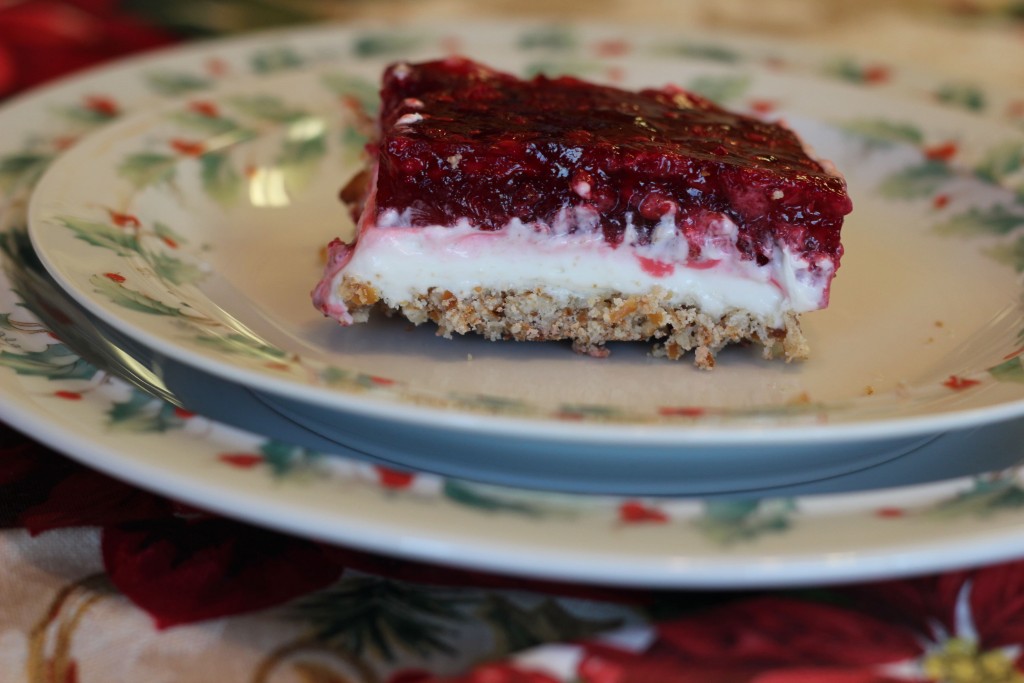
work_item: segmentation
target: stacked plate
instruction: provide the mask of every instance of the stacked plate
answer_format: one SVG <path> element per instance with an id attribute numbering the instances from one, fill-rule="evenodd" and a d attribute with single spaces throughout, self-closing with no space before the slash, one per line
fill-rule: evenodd
<path id="1" fill-rule="evenodd" d="M 31 94 L 1 110 L 0 177 L 4 275 L 0 280 L 0 417 L 91 466 L 195 505 L 298 534 L 387 553 L 521 575 L 626 585 L 703 586 L 802 585 L 936 570 L 1013 556 L 1024 534 L 1018 462 L 1024 454 L 1024 315 L 1020 295 L 1024 135 L 1002 122 L 922 97 L 934 88 L 922 78 L 888 73 L 888 86 L 855 62 L 816 56 L 783 45 L 595 26 L 567 28 L 502 23 L 451 27 L 321 27 L 190 46 L 118 64 Z M 454 50 L 516 73 L 569 73 L 632 87 L 680 83 L 736 109 L 785 120 L 846 173 L 856 207 L 844 231 L 845 256 L 828 310 L 804 317 L 813 357 L 801 365 L 762 361 L 748 349 L 727 350 L 712 373 L 650 357 L 646 349 L 624 344 L 603 361 L 574 355 L 563 345 L 449 340 L 387 318 L 344 330 L 321 318 L 308 301 L 327 241 L 352 230 L 336 192 L 359 167 L 365 141 L 350 102 L 374 109 L 378 74 L 392 60 L 436 57 Z"/>

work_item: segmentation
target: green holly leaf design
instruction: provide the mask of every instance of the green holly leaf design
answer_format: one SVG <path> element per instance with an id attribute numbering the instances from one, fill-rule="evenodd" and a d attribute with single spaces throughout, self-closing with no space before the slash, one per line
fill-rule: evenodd
<path id="1" fill-rule="evenodd" d="M 792 514 L 795 510 L 795 503 L 788 499 L 735 499 L 711 500 L 704 505 L 704 515 L 695 522 L 698 529 L 708 538 L 723 545 L 729 545 L 742 541 L 752 540 L 766 533 L 778 533 L 790 528 Z"/>
<path id="2" fill-rule="evenodd" d="M 34 185 L 52 162 L 54 158 L 54 154 L 31 152 L 20 152 L 0 157 L 0 191 L 11 192 L 21 187 L 29 187 Z"/>
<path id="3" fill-rule="evenodd" d="M 283 362 L 288 358 L 288 354 L 281 349 L 268 344 L 259 338 L 237 332 L 220 335 L 204 334 L 196 337 L 196 341 L 204 345 L 212 347 L 224 353 L 239 355 L 276 362 Z"/>
<path id="4" fill-rule="evenodd" d="M 228 206 L 235 204 L 242 194 L 244 187 L 243 177 L 234 167 L 228 154 L 224 152 L 212 152 L 203 155 L 199 160 L 200 168 L 200 179 L 204 191 L 208 196 L 221 205 Z"/>
<path id="5" fill-rule="evenodd" d="M 486 485 L 463 482 L 451 479 L 445 479 L 443 489 L 444 497 L 453 502 L 474 509 L 489 512 L 508 512 L 533 517 L 543 516 L 542 510 L 536 506 L 523 502 L 507 500 L 493 493 Z"/>
<path id="6" fill-rule="evenodd" d="M 252 133 L 246 130 L 235 120 L 228 117 L 207 115 L 196 111 L 175 111 L 171 116 L 171 120 L 184 128 L 214 137 L 228 135 L 238 135 L 242 137 L 252 137 Z"/>
<path id="7" fill-rule="evenodd" d="M 369 58 L 387 55 L 401 55 L 415 49 L 422 42 L 422 38 L 409 34 L 402 34 L 397 32 L 368 33 L 357 37 L 352 46 L 353 53 L 357 56 L 363 58 Z"/>
<path id="8" fill-rule="evenodd" d="M 203 279 L 206 275 L 204 271 L 194 264 L 186 262 L 165 252 L 150 252 L 146 251 L 143 255 L 158 277 L 175 285 L 193 284 Z"/>
<path id="9" fill-rule="evenodd" d="M 687 41 L 657 48 L 656 52 L 663 54 L 676 55 L 690 59 L 702 60 L 734 65 L 742 60 L 741 54 L 722 45 L 711 43 L 696 43 Z"/>
<path id="10" fill-rule="evenodd" d="M 181 72 L 170 72 L 162 71 L 145 74 L 145 81 L 150 88 L 159 94 L 172 97 L 184 95 L 210 89 L 213 85 L 213 81 L 207 78 L 193 74 Z"/>
<path id="11" fill-rule="evenodd" d="M 281 98 L 265 94 L 259 95 L 230 97 L 229 104 L 251 118 L 273 123 L 293 123 L 309 116 L 307 112 L 290 107 Z"/>
<path id="12" fill-rule="evenodd" d="M 362 78 L 341 72 L 333 72 L 323 76 L 322 81 L 325 87 L 331 92 L 341 96 L 354 98 L 366 114 L 372 117 L 376 117 L 379 107 L 380 99 L 378 86 Z"/>
<path id="13" fill-rule="evenodd" d="M 67 120 L 77 123 L 84 124 L 91 127 L 107 123 L 115 119 L 119 116 L 118 112 L 96 107 L 77 105 L 72 106 L 60 107 L 56 109 L 56 113 Z"/>
<path id="14" fill-rule="evenodd" d="M 534 29 L 524 33 L 518 39 L 519 48 L 528 49 L 540 49 L 558 51 L 569 51 L 576 47 L 577 41 L 571 29 L 565 26 L 551 25 Z"/>
<path id="15" fill-rule="evenodd" d="M 986 109 L 987 101 L 984 91 L 976 85 L 963 83 L 950 83 L 942 86 L 935 93 L 936 99 L 941 103 L 977 112 Z"/>
<path id="16" fill-rule="evenodd" d="M 718 103 L 733 101 L 743 96 L 750 86 L 750 78 L 746 76 L 701 76 L 689 81 L 688 89 Z"/>
<path id="17" fill-rule="evenodd" d="M 827 75 L 854 83 L 861 83 L 863 79 L 863 69 L 859 64 L 849 59 L 840 59 L 832 62 L 827 65 L 824 70 Z"/>
<path id="18" fill-rule="evenodd" d="M 187 239 L 164 223 L 160 221 L 155 221 L 153 225 L 154 233 L 169 246 L 180 246 L 188 243 Z"/>
<path id="19" fill-rule="evenodd" d="M 471 408 L 487 410 L 499 414 L 528 414 L 533 410 L 533 406 L 519 399 L 480 394 L 466 394 L 456 393 L 451 395 L 452 400 Z"/>
<path id="20" fill-rule="evenodd" d="M 1001 244 L 987 249 L 985 253 L 1001 263 L 1012 267 L 1019 273 L 1024 271 L 1024 235 L 1011 242 L 1006 244 Z"/>
<path id="21" fill-rule="evenodd" d="M 1024 508 L 1024 492 L 1016 478 L 1016 470 L 1001 473 L 993 478 L 978 478 L 974 480 L 972 488 L 959 494 L 947 501 L 939 503 L 929 511 L 930 515 L 945 519 L 969 516 L 989 516 L 1003 510 Z"/>
<path id="22" fill-rule="evenodd" d="M 855 84 L 871 83 L 885 80 L 888 76 L 888 69 L 883 66 L 867 66 L 855 60 L 847 58 L 842 58 L 828 63 L 823 70 L 824 75 Z"/>
<path id="23" fill-rule="evenodd" d="M 326 129 L 322 127 L 310 127 L 310 136 L 291 138 L 287 139 L 277 161 L 284 177 L 286 186 L 293 191 L 306 187 L 315 176 L 320 165 L 327 153 L 327 142 Z"/>
<path id="24" fill-rule="evenodd" d="M 139 189 L 172 182 L 175 176 L 177 161 L 175 156 L 154 152 L 140 152 L 129 155 L 118 167 L 118 174 Z"/>
<path id="25" fill-rule="evenodd" d="M 295 446 L 271 439 L 265 442 L 259 449 L 264 458 L 264 462 L 269 465 L 274 475 L 279 476 L 284 476 L 293 472 L 298 469 L 307 467 L 312 463 L 320 459 L 320 454 L 304 448 Z"/>
<path id="26" fill-rule="evenodd" d="M 1024 215 L 1010 211 L 1007 207 L 1000 203 L 984 209 L 975 207 L 944 222 L 937 225 L 935 229 L 937 233 L 945 235 L 960 235 L 969 236 L 983 234 L 990 234 L 1005 235 L 1024 224 Z"/>
<path id="27" fill-rule="evenodd" d="M 1024 357 L 1020 356 L 1008 359 L 988 369 L 989 374 L 997 381 L 1008 382 L 1024 383 Z"/>
<path id="28" fill-rule="evenodd" d="M 131 310 L 154 315 L 179 317 L 183 314 L 180 309 L 165 304 L 160 301 L 141 292 L 131 289 L 120 282 L 102 275 L 92 275 L 89 280 L 97 294 L 104 296 L 115 304 Z"/>
<path id="29" fill-rule="evenodd" d="M 300 54 L 290 47 L 275 47 L 256 52 L 251 58 L 250 63 L 253 71 L 258 74 L 265 74 L 279 72 L 299 68 L 305 64 L 305 60 Z"/>
<path id="30" fill-rule="evenodd" d="M 566 418 L 573 419 L 584 419 L 612 420 L 623 417 L 619 408 L 606 405 L 582 404 L 564 404 L 559 407 L 558 413 Z"/>
<path id="31" fill-rule="evenodd" d="M 900 144 L 906 144 L 918 146 L 924 143 L 924 134 L 918 126 L 909 122 L 894 121 L 887 119 L 858 119 L 840 124 L 840 129 L 863 140 L 868 147 L 889 147 Z"/>
<path id="32" fill-rule="evenodd" d="M 621 627 L 624 623 L 623 618 L 587 619 L 576 615 L 569 611 L 556 600 L 548 598 L 528 607 L 521 606 L 499 594 L 491 594 L 486 596 L 476 610 L 479 615 L 489 626 L 495 640 L 494 648 L 490 654 L 496 659 L 540 644 L 576 641 Z"/>
<path id="33" fill-rule="evenodd" d="M 94 246 L 110 250 L 122 257 L 140 253 L 141 249 L 137 236 L 134 232 L 123 230 L 108 223 L 102 223 L 71 217 L 62 217 L 57 220 L 61 225 L 75 233 L 76 238 Z"/>
<path id="34" fill-rule="evenodd" d="M 1024 165 L 1024 141 L 1014 141 L 987 151 L 975 168 L 975 173 L 984 180 L 994 183 L 999 183 L 1009 176 L 1019 171 Z"/>
<path id="35" fill-rule="evenodd" d="M 879 190 L 882 196 L 894 199 L 911 199 L 929 197 L 935 194 L 943 184 L 955 177 L 955 173 L 946 162 L 935 160 L 926 160 L 922 163 L 904 168 L 889 175 L 883 179 L 879 186 Z"/>
<path id="36" fill-rule="evenodd" d="M 350 371 L 334 366 L 328 366 L 320 371 L 318 375 L 321 382 L 328 386 L 337 386 L 351 384 L 353 380 L 353 375 Z"/>
<path id="37" fill-rule="evenodd" d="M 180 428 L 185 424 L 185 420 L 174 406 L 133 388 L 130 396 L 127 400 L 114 403 L 107 411 L 108 426 L 117 431 L 136 433 L 161 433 Z"/>
<path id="38" fill-rule="evenodd" d="M 42 377 L 52 380 L 88 380 L 95 376 L 98 371 L 95 367 L 88 363 L 63 344 L 51 344 L 41 351 L 22 351 L 18 352 L 0 351 L 0 366 L 11 369 L 18 375 Z"/>

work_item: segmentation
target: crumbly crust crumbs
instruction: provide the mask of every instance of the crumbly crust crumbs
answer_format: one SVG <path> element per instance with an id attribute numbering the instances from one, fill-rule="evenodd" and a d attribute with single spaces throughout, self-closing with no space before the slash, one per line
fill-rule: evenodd
<path id="1" fill-rule="evenodd" d="M 643 295 L 613 295 L 590 298 L 554 296 L 542 290 L 499 291 L 477 288 L 471 295 L 460 298 L 448 290 L 433 288 L 417 293 L 410 301 L 385 302 L 371 284 L 345 276 L 338 290 L 355 322 L 365 322 L 375 307 L 389 314 L 399 313 L 416 325 L 431 322 L 437 325 L 439 335 L 449 338 L 454 334 L 476 333 L 490 340 L 544 341 L 549 340 L 572 340 L 574 351 L 600 357 L 608 354 L 603 344 L 612 341 L 655 341 L 654 355 L 676 360 L 694 350 L 694 365 L 703 369 L 713 369 L 717 352 L 730 343 L 753 342 L 763 345 L 762 356 L 767 359 L 782 353 L 787 361 L 806 359 L 810 351 L 795 313 L 786 313 L 782 328 L 771 326 L 757 316 L 743 310 L 733 310 L 722 316 L 711 316 L 691 306 L 681 306 L 670 302 L 666 291 L 656 288 Z"/>

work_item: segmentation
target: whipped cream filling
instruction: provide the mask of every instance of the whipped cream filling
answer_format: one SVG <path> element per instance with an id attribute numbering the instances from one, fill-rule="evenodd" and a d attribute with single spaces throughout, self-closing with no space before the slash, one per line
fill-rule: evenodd
<path id="1" fill-rule="evenodd" d="M 584 208 L 542 227 L 515 220 L 499 231 L 479 231 L 464 218 L 452 226 L 409 227 L 408 217 L 391 210 L 380 213 L 375 224 L 364 224 L 354 245 L 334 243 L 330 257 L 331 261 L 314 296 L 321 311 L 347 325 L 352 320 L 337 290 L 346 276 L 374 286 L 387 306 L 398 307 L 431 288 L 447 290 L 462 298 L 475 290 L 522 291 L 541 289 L 557 299 L 599 299 L 614 294 L 641 295 L 657 288 L 669 293 L 672 304 L 696 306 L 714 317 L 733 309 L 742 309 L 759 316 L 770 325 L 782 326 L 784 313 L 817 310 L 827 305 L 834 264 L 826 258 L 813 267 L 803 256 L 778 243 L 773 261 L 763 267 L 741 256 L 735 245 L 738 232 L 736 224 L 724 215 L 710 225 L 698 258 L 691 259 L 689 242 L 676 229 L 674 217 L 667 214 L 655 230 L 649 244 L 640 244 L 635 230 L 628 228 L 622 245 L 609 246 L 598 229 L 585 229 L 590 220 L 597 226 L 597 216 L 586 216 Z M 578 228 L 569 233 L 568 224 Z"/>

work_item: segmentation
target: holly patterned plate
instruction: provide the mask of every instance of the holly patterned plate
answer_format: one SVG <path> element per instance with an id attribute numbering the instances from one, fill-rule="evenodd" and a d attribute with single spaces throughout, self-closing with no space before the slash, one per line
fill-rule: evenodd
<path id="1" fill-rule="evenodd" d="M 126 118 L 83 141 L 54 164 L 33 195 L 30 232 L 39 255 L 64 288 L 102 319 L 164 354 L 268 395 L 268 403 L 322 436 L 403 465 L 499 483 L 656 494 L 733 491 L 814 480 L 881 463 L 919 446 L 936 432 L 1014 417 L 1024 412 L 1024 369 L 1015 223 L 1024 219 L 1016 188 L 1024 179 L 1012 165 L 1024 148 L 1024 136 L 1009 127 L 979 125 L 972 115 L 801 74 L 640 54 L 622 59 L 612 74 L 595 72 L 589 63 L 544 66 L 636 87 L 681 83 L 736 106 L 787 119 L 819 153 L 844 170 L 857 207 L 844 228 L 846 253 L 829 310 L 804 316 L 813 358 L 795 365 L 761 360 L 755 348 L 726 350 L 713 373 L 650 356 L 647 345 L 616 345 L 609 360 L 574 355 L 562 344 L 495 344 L 475 338 L 438 339 L 429 325 L 413 330 L 396 318 L 340 329 L 309 305 L 309 291 L 318 278 L 323 245 L 351 229 L 336 190 L 365 163 L 358 111 L 376 110 L 377 63 L 335 64 L 240 83 Z M 539 69 L 528 53 L 489 49 L 479 56 L 505 69 L 527 74 Z"/>
<path id="2" fill-rule="evenodd" d="M 858 347 L 873 344 L 856 290 L 876 279 L 876 314 L 901 306 L 920 320 L 889 335 L 917 375 L 862 376 L 856 403 L 876 397 L 887 409 L 913 404 L 940 415 L 919 432 L 931 435 L 940 419 L 963 426 L 1014 415 L 1019 403 L 1015 261 L 1019 207 L 1013 187 L 1020 164 L 1014 133 L 994 122 L 965 127 L 973 119 L 874 89 L 879 79 L 852 61 L 801 58 L 801 67 L 863 82 L 863 91 L 816 79 L 822 107 L 838 97 L 844 106 L 835 121 L 796 106 L 781 86 L 803 78 L 759 69 L 787 62 L 787 49 L 712 38 L 582 27 L 570 30 L 504 24 L 466 27 L 460 31 L 422 27 L 323 27 L 189 47 L 129 61 L 35 93 L 1 110 L 0 175 L 5 271 L 20 271 L 28 196 L 42 173 L 85 133 L 99 131 L 81 143 L 143 144 L 117 181 L 134 183 L 152 168 L 157 180 L 116 198 L 101 193 L 46 218 L 53 235 L 69 236 L 83 264 L 124 252 L 113 268 L 99 268 L 79 290 L 116 313 L 107 320 L 176 320 L 155 303 L 173 290 L 130 295 L 149 267 L 151 282 L 180 279 L 196 302 L 245 301 L 210 264 L 230 262 L 220 227 L 207 218 L 255 210 L 253 182 L 267 165 L 312 189 L 320 180 L 307 164 L 333 164 L 343 176 L 348 133 L 316 113 L 320 88 L 346 87 L 397 56 L 416 58 L 458 48 L 513 68 L 541 67 L 630 82 L 632 65 L 677 75 L 736 106 L 784 113 L 850 173 L 861 217 L 850 223 L 849 250 L 833 301 L 840 322 L 807 317 L 813 340 L 834 325 L 848 330 L 841 351 L 850 362 L 869 357 Z M 629 584 L 730 586 L 812 583 L 925 571 L 1010 557 L 1024 536 L 1024 516 L 1017 507 L 1022 484 L 1016 468 L 935 483 L 849 494 L 650 498 L 554 494 L 369 465 L 236 430 L 151 398 L 95 369 L 48 333 L 6 277 L 0 281 L 0 417 L 91 465 L 194 504 L 289 531 L 383 552 L 529 575 Z M 469 397 L 456 386 L 417 398 L 400 365 L 354 371 L 313 345 L 297 364 L 283 345 L 301 325 L 254 329 L 264 311 L 218 306 L 245 324 L 238 354 L 222 350 L 232 334 L 210 341 L 211 354 L 277 398 L 308 398 L 312 384 L 317 396 L 349 396 L 369 410 L 460 412 L 469 424 L 490 425 L 495 412 L 508 424 L 588 425 L 586 432 L 625 430 L 639 442 L 651 434 L 727 434 L 723 420 L 760 439 L 788 421 L 794 433 L 823 433 L 817 421 L 838 414 L 829 395 L 799 388 L 809 367 L 763 366 L 738 353 L 724 359 L 713 388 L 685 365 L 668 365 L 619 348 L 581 401 L 505 400 L 486 383 L 486 368 L 507 353 L 577 369 L 595 365 L 557 348 L 500 351 L 468 341 L 447 342 L 416 333 L 424 354 L 440 354 L 439 371 L 458 364 L 483 367 L 481 382 Z M 956 254 L 954 273 L 976 276 L 986 299 L 967 281 L 952 287 L 935 278 L 932 298 L 947 297 L 939 317 L 931 300 L 892 296 L 902 283 L 878 258 L 880 221 L 907 228 L 884 233 L 887 239 L 935 245 L 919 255 L 928 264 Z M 707 391 L 614 411 L 593 400 L 623 368 L 684 375 Z M 161 125 L 207 125 L 229 118 L 251 127 L 277 117 L 277 126 L 230 142 L 220 160 L 208 132 L 163 138 Z M 775 394 L 743 408 L 716 401 L 720 390 L 750 372 L 778 373 Z M 188 324 L 148 339 L 178 352 L 197 338 Z M 146 212 L 175 196 L 205 202 L 201 222 L 191 208 L 158 216 Z M 344 337 L 318 320 L 309 334 L 335 354 Z M 957 432 L 957 449 L 992 447 L 981 430 Z M 282 70 L 314 86 L 294 93 L 280 88 Z M 119 117 L 146 130 L 140 137 L 106 126 Z M 830 344 L 819 343 L 815 361 L 837 368 Z M 250 353 L 264 363 L 258 371 L 237 362 Z M 241 75 L 270 79 L 271 90 L 244 81 Z M 238 205 L 228 203 L 237 182 L 245 189 Z M 167 156 L 174 179 L 158 175 Z M 177 357 L 194 362 L 202 354 L 192 350 Z M 297 381 L 297 368 L 317 378 Z M 76 233 L 75 220 L 95 226 Z M 112 167 L 97 163 L 97 178 Z M 1007 451 L 1005 434 L 993 443 Z M 317 145 L 322 123 L 328 138 Z M 312 254 L 305 272 L 316 272 Z"/>

